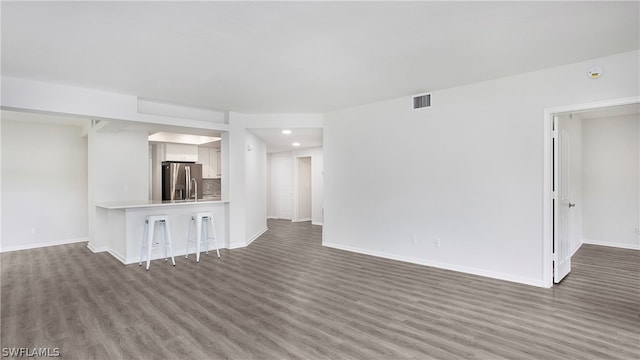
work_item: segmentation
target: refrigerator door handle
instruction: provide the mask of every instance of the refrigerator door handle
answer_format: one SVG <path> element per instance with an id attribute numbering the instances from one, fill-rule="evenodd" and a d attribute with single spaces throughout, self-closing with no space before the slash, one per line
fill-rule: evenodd
<path id="1" fill-rule="evenodd" d="M 176 194 L 176 188 L 178 176 L 179 168 L 178 164 L 170 164 L 170 169 L 172 181 L 171 183 L 171 187 L 170 200 L 175 200 Z"/>
<path id="2" fill-rule="evenodd" d="M 191 195 L 191 167 L 187 165 L 185 165 L 185 189 L 184 200 L 186 200 L 190 199 Z"/>

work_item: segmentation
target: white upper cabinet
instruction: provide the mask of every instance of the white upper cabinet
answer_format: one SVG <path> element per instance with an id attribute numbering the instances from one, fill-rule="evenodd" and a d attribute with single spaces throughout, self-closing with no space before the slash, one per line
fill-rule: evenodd
<path id="1" fill-rule="evenodd" d="M 209 148 L 203 147 L 198 147 L 198 155 L 199 163 L 202 164 L 202 177 L 205 178 L 211 178 L 210 155 Z"/>
<path id="2" fill-rule="evenodd" d="M 197 145 L 180 144 L 172 143 L 162 143 L 163 149 L 163 161 L 178 161 L 193 162 L 197 162 L 199 153 Z"/>
<path id="3" fill-rule="evenodd" d="M 215 149 L 216 157 L 215 155 L 216 161 L 216 177 L 221 177 L 222 168 L 221 157 L 221 150 L 219 149 Z"/>
<path id="4" fill-rule="evenodd" d="M 198 153 L 199 161 L 202 165 L 203 178 L 220 178 L 220 169 L 219 165 L 220 161 L 220 153 L 218 149 L 214 148 L 202 147 L 198 147 Z"/>

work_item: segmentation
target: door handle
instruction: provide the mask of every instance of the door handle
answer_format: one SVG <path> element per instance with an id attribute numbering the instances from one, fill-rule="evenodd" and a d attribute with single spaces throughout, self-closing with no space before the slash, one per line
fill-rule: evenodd
<path id="1" fill-rule="evenodd" d="M 570 208 L 575 207 L 576 204 L 574 203 L 569 203 L 568 207 Z"/>

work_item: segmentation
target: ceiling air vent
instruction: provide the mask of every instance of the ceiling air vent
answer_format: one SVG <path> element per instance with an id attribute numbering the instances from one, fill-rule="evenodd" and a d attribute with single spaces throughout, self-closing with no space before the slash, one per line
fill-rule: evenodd
<path id="1" fill-rule="evenodd" d="M 412 109 L 415 110 L 431 107 L 431 95 L 432 94 L 428 93 L 426 94 L 421 94 L 413 96 L 413 105 Z"/>

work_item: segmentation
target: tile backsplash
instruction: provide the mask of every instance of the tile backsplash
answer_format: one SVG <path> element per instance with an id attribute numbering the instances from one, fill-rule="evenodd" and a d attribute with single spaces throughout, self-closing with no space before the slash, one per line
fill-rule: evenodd
<path id="1" fill-rule="evenodd" d="M 202 179 L 203 187 L 203 196 L 220 196 L 221 194 L 221 179 Z"/>

